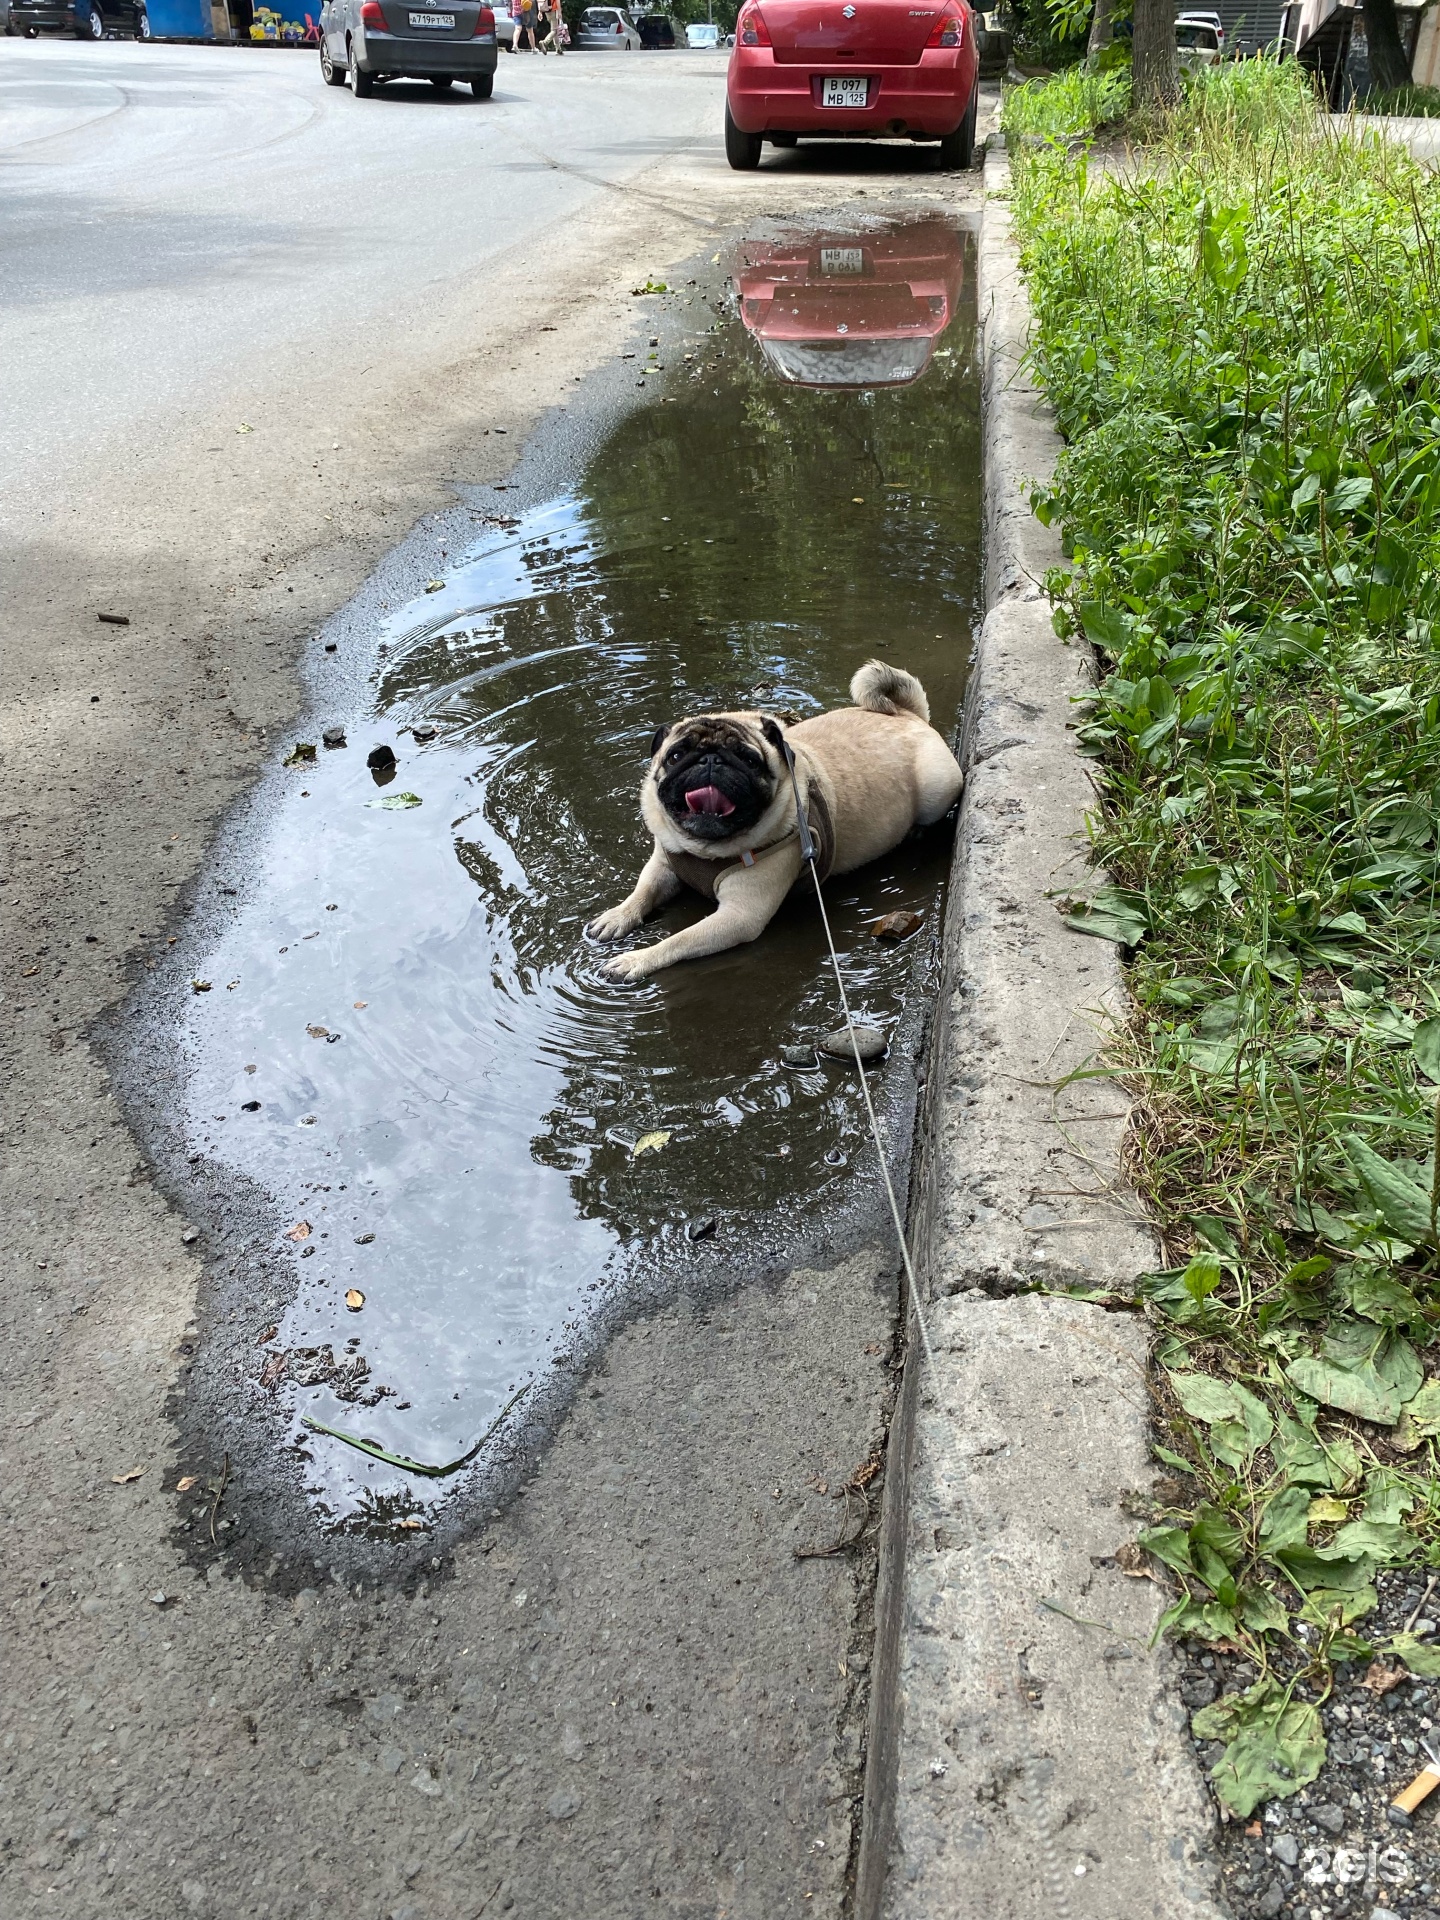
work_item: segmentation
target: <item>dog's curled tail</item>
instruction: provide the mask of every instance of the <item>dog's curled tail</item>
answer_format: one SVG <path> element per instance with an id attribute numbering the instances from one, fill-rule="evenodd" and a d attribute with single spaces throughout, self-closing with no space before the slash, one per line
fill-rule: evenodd
<path id="1" fill-rule="evenodd" d="M 870 660 L 857 671 L 850 684 L 850 697 L 855 706 L 875 712 L 894 715 L 904 710 L 928 724 L 930 718 L 928 700 L 921 683 L 910 673 L 879 660 Z"/>

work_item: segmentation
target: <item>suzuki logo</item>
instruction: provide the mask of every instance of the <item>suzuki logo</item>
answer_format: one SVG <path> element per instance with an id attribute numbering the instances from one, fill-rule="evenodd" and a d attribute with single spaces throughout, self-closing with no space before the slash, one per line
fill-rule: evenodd
<path id="1" fill-rule="evenodd" d="M 852 5 L 846 5 L 842 10 L 842 16 L 847 20 L 855 18 L 856 8 Z"/>

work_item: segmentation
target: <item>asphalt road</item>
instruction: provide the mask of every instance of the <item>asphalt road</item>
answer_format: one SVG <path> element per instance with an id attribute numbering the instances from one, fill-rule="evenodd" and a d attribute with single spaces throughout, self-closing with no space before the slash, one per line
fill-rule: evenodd
<path id="1" fill-rule="evenodd" d="M 869 1251 L 746 1286 L 718 1305 L 678 1299 L 617 1335 L 519 1497 L 493 1523 L 379 1584 L 346 1584 L 322 1555 L 280 1571 L 245 1553 L 246 1492 L 207 1451 L 188 1391 L 196 1349 L 223 1305 L 111 1088 L 103 1044 L 187 911 L 213 835 L 300 706 L 306 641 L 462 482 L 502 480 L 535 423 L 656 322 L 631 288 L 713 251 L 753 216 L 838 207 L 973 206 L 973 188 L 918 151 L 785 154 L 748 177 L 728 173 L 719 142 L 722 63 L 692 54 L 503 61 L 492 103 L 395 92 L 364 103 L 323 88 L 311 54 L 0 40 L 0 747 L 3 1106 L 0 1507 L 5 1684 L 0 1702 L 0 1911 L 10 1916 L 409 1920 L 842 1912 L 860 1776 L 871 1566 L 865 1555 L 797 1562 L 793 1546 L 833 1537 L 836 1508 L 823 1494 L 865 1460 L 883 1432 L 895 1298 L 885 1261 Z"/>
<path id="2" fill-rule="evenodd" d="M 446 289 L 675 152 L 717 133 L 724 59 L 694 53 L 502 57 L 492 100 L 397 82 L 365 102 L 323 85 L 313 52 L 43 41 L 0 40 L 0 285 L 7 414 L 0 488 L 44 484 L 60 462 L 93 456 L 95 437 L 151 431 L 216 388 L 243 387 L 255 368 L 304 368 L 340 400 L 382 339 L 402 352 L 408 317 L 422 315 Z M 504 311 L 481 298 L 473 316 L 477 343 L 503 333 Z"/>

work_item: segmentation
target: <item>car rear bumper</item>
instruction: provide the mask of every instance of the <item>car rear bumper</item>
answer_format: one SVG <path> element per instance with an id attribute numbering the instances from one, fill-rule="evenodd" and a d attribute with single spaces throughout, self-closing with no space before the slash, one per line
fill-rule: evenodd
<path id="1" fill-rule="evenodd" d="M 866 65 L 857 60 L 823 66 L 777 64 L 769 48 L 736 46 L 731 55 L 726 94 L 733 123 L 745 133 L 787 132 L 841 138 L 915 135 L 935 139 L 955 132 L 963 121 L 975 82 L 977 60 L 973 45 L 955 49 L 927 49 L 916 64 L 897 66 Z M 863 72 L 870 82 L 864 108 L 825 108 L 820 105 L 820 84 L 825 76 L 848 73 L 848 78 Z"/>
<path id="2" fill-rule="evenodd" d="M 11 23 L 18 28 L 34 28 L 43 31 L 73 31 L 78 22 L 74 4 L 17 6 L 12 4 L 9 15 Z M 88 1 L 83 12 L 87 17 L 90 10 Z"/>
<path id="3" fill-rule="evenodd" d="M 498 48 L 495 38 L 447 39 L 437 34 L 433 40 L 388 35 L 364 30 L 356 40 L 362 70 L 373 75 L 426 78 L 446 75 L 466 79 L 495 72 L 498 64 Z"/>

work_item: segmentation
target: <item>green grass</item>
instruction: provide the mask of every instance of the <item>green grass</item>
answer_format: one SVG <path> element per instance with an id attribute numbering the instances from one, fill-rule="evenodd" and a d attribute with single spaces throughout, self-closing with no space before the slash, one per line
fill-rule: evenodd
<path id="1" fill-rule="evenodd" d="M 1197 1716 L 1197 1732 L 1229 1742 L 1214 1784 L 1235 1812 L 1313 1779 L 1325 1753 L 1317 1709 L 1339 1661 L 1385 1656 L 1440 1674 L 1440 1648 L 1365 1640 L 1378 1573 L 1402 1565 L 1440 1566 L 1440 1382 L 1440 1247 L 1435 1150 L 1440 1031 L 1440 183 L 1388 144 L 1334 133 L 1294 67 L 1255 61 L 1201 75 L 1126 176 L 1092 177 L 1084 156 L 1053 145 L 1017 151 L 1012 198 L 1036 322 L 1033 357 L 1068 445 L 1035 510 L 1060 526 L 1074 566 L 1049 580 L 1058 632 L 1094 643 L 1102 672 L 1080 730 L 1103 796 L 1092 837 L 1109 885 L 1071 917 L 1132 946 L 1133 1024 L 1111 1067 L 1138 1095 L 1129 1164 L 1163 1239 L 1165 1269 L 1140 1283 L 1155 1325 L 1165 1507 L 1141 1541 L 1172 1568 L 1182 1589 L 1169 1629 L 1241 1649 L 1253 1665 L 1252 1691 Z"/>
<path id="2" fill-rule="evenodd" d="M 1440 89 L 1413 85 L 1405 88 L 1369 93 L 1361 104 L 1360 111 L 1367 114 L 1421 117 L 1440 117 Z"/>
<path id="3" fill-rule="evenodd" d="M 1048 81 L 1031 81 L 1005 90 L 1002 105 L 1002 126 L 1008 135 L 1033 135 L 1051 139 L 1092 132 L 1122 119 L 1129 110 L 1131 89 L 1128 65 L 1105 73 L 1091 73 L 1078 65 Z"/>

